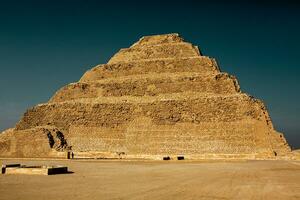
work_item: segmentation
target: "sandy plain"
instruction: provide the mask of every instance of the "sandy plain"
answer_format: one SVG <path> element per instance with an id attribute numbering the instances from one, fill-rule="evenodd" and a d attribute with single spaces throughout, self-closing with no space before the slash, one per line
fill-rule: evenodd
<path id="1" fill-rule="evenodd" d="M 218 161 L 214 162 L 210 161 L 195 162 L 187 161 L 143 161 L 97 160 L 55 160 L 1 159 L 0 164 L 19 163 L 31 165 L 66 165 L 73 173 L 47 176 L 39 175 L 0 175 L 0 199 L 6 200 L 15 199 L 29 200 L 38 199 L 57 200 L 92 199 L 300 199 L 300 161 Z"/>

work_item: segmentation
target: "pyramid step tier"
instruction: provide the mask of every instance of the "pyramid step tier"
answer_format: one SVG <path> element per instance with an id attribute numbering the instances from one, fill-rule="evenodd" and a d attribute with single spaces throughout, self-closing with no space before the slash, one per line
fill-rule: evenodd
<path id="1" fill-rule="evenodd" d="M 152 73 L 168 73 L 187 72 L 208 73 L 215 74 L 220 72 L 220 71 L 216 62 L 214 59 L 204 56 L 195 56 L 197 57 L 182 58 L 160 59 L 154 59 L 137 61 L 127 62 L 112 64 L 105 64 L 99 65 L 93 68 L 85 73 L 80 80 L 80 82 L 90 82 L 107 78 L 115 78 L 124 76 L 135 75 L 147 74 Z"/>
<path id="2" fill-rule="evenodd" d="M 124 48 L 122 49 L 117 53 L 109 60 L 108 64 L 120 63 L 125 62 L 129 62 L 141 60 L 154 59 L 161 58 L 159 59 L 168 58 L 187 58 L 201 55 L 197 46 L 193 46 L 192 44 L 184 42 L 180 42 L 176 43 L 169 43 L 157 45 L 149 46 L 139 46 L 139 45 L 128 48 Z"/>
<path id="3" fill-rule="evenodd" d="M 101 152 L 102 155 L 111 156 L 119 152 L 126 153 L 127 156 L 145 155 L 150 158 L 158 157 L 160 160 L 164 156 L 174 156 L 183 155 L 187 158 L 192 158 L 197 159 L 199 155 L 209 158 L 215 155 L 221 154 L 220 157 L 232 154 L 232 158 L 238 158 L 243 153 L 246 159 L 256 155 L 273 157 L 275 154 L 270 141 L 265 138 L 271 133 L 263 123 L 253 119 L 230 122 L 206 123 L 178 123 L 174 125 L 163 125 L 153 124 L 149 118 L 142 117 L 129 123 L 128 127 L 121 126 L 117 128 L 91 126 L 85 125 L 71 125 L 67 131 L 61 129 L 68 140 L 68 145 L 73 146 L 72 150 L 77 154 L 77 152 Z M 11 149 L 5 156 L 15 156 L 38 157 L 49 154 L 49 143 L 48 134 L 57 129 L 52 126 L 36 126 L 35 128 L 22 130 L 13 130 L 14 134 L 5 134 L 0 141 L 0 149 Z M 27 145 L 41 146 L 43 148 L 36 148 L 34 152 Z M 13 137 L 15 146 L 6 146 Z M 24 138 L 29 138 L 32 140 L 24 140 Z"/>
<path id="4" fill-rule="evenodd" d="M 130 47 L 141 46 L 151 46 L 155 45 L 166 44 L 182 42 L 184 41 L 182 37 L 180 37 L 178 33 L 169 33 L 171 34 L 156 35 L 148 36 L 144 36 L 141 38 L 135 43 Z"/>
<path id="5" fill-rule="evenodd" d="M 272 124 L 261 102 L 243 94 L 223 96 L 210 96 L 206 97 L 200 96 L 196 93 L 192 94 L 187 93 L 179 94 L 150 97 L 112 97 L 93 99 L 82 99 L 74 101 L 69 101 L 61 103 L 41 104 L 28 110 L 15 128 L 22 130 L 35 127 L 36 126 L 53 125 L 60 128 L 67 129 L 72 125 L 80 125 L 104 127 L 116 127 L 124 125 L 136 118 L 143 116 L 149 117 L 156 124 L 173 124 L 186 122 L 193 123 L 209 122 L 213 123 L 238 121 L 244 119 L 254 119 L 263 122 L 272 129 Z"/>
<path id="6" fill-rule="evenodd" d="M 59 102 L 79 99 L 80 98 L 92 98 L 114 96 L 141 96 L 148 95 L 153 96 L 161 94 L 172 93 L 192 92 L 216 94 L 234 94 L 240 92 L 239 85 L 236 78 L 227 74 L 228 73 L 210 74 L 192 73 L 166 73 L 128 76 L 99 80 L 92 82 L 80 82 L 67 85 L 58 91 L 49 102 Z"/>
<path id="7" fill-rule="evenodd" d="M 195 124 L 191 123 L 180 123 L 173 125 L 161 125 L 153 124 L 150 119 L 146 117 L 142 117 L 129 123 L 128 128 L 103 128 L 92 126 L 82 126 L 72 125 L 69 130 L 69 135 L 72 135 L 69 140 L 70 145 L 75 146 L 74 151 L 81 151 L 85 152 L 92 151 L 124 152 L 127 154 L 166 155 L 188 155 L 199 154 L 222 153 L 236 154 L 245 153 L 249 154 L 258 153 L 273 153 L 269 140 L 264 140 L 269 131 L 262 123 L 254 120 L 244 120 L 232 122 L 204 123 Z M 257 134 L 253 134 L 254 130 Z"/>

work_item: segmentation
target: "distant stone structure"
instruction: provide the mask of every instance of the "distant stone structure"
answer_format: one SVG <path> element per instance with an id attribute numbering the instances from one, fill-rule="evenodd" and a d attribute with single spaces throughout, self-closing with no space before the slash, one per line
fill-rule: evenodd
<path id="1" fill-rule="evenodd" d="M 63 174 L 68 173 L 68 167 L 64 166 L 45 166 L 47 165 L 39 166 L 30 166 L 18 164 L 9 164 L 5 165 L 2 165 L 1 172 L 1 174 L 18 174 L 37 175 L 46 175 Z"/>
<path id="2" fill-rule="evenodd" d="M 204 159 L 242 158 L 251 159 L 268 159 L 289 157 L 291 150 L 283 135 L 275 131 L 268 113 L 263 103 L 241 91 L 237 80 L 234 76 L 221 72 L 215 60 L 201 54 L 198 47 L 186 42 L 177 34 L 167 34 L 143 37 L 129 48 L 122 49 L 111 58 L 107 64 L 101 64 L 86 72 L 78 82 L 70 84 L 57 91 L 48 103 L 38 105 L 28 110 L 14 128 L 6 131 L 0 135 L 0 157 L 65 157 L 65 152 L 74 152 L 75 157 L 138 158 L 161 159 L 165 158 Z"/>

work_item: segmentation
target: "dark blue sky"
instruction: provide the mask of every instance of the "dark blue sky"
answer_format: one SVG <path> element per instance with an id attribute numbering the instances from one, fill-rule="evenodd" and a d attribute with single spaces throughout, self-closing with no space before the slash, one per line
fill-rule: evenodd
<path id="1" fill-rule="evenodd" d="M 290 144 L 295 147 L 300 147 L 300 83 L 299 79 L 300 69 L 300 4 L 286 1 L 278 2 L 245 1 L 241 4 L 236 1 L 215 1 L 210 3 L 198 1 L 144 1 L 109 1 L 105 2 L 84 0 L 20 1 L 0 1 L 0 130 L 14 126 L 26 109 L 38 103 L 45 102 L 53 95 L 56 90 L 68 83 L 77 81 L 84 72 L 97 64 L 104 63 L 118 50 L 123 47 L 127 47 L 144 35 L 178 32 L 188 41 L 199 46 L 203 54 L 217 58 L 222 70 L 238 77 L 242 90 L 264 101 L 268 109 L 277 130 L 284 132 Z"/>

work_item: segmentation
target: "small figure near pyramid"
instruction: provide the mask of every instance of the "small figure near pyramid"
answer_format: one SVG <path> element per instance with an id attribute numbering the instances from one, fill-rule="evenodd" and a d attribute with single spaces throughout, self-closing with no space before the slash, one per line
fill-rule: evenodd
<path id="1" fill-rule="evenodd" d="M 122 49 L 111 58 L 108 63 L 99 65 L 86 72 L 78 82 L 70 84 L 57 91 L 48 103 L 38 105 L 28 110 L 14 128 L 4 131 L 0 136 L 0 157 L 62 157 L 71 151 L 75 157 L 128 158 L 157 159 L 224 159 L 228 158 L 241 159 L 272 159 L 291 158 L 291 150 L 283 135 L 275 130 L 266 108 L 262 102 L 242 92 L 236 78 L 220 70 L 215 60 L 201 54 L 198 47 L 186 42 L 177 34 L 167 34 L 143 37 L 129 48 Z"/>

